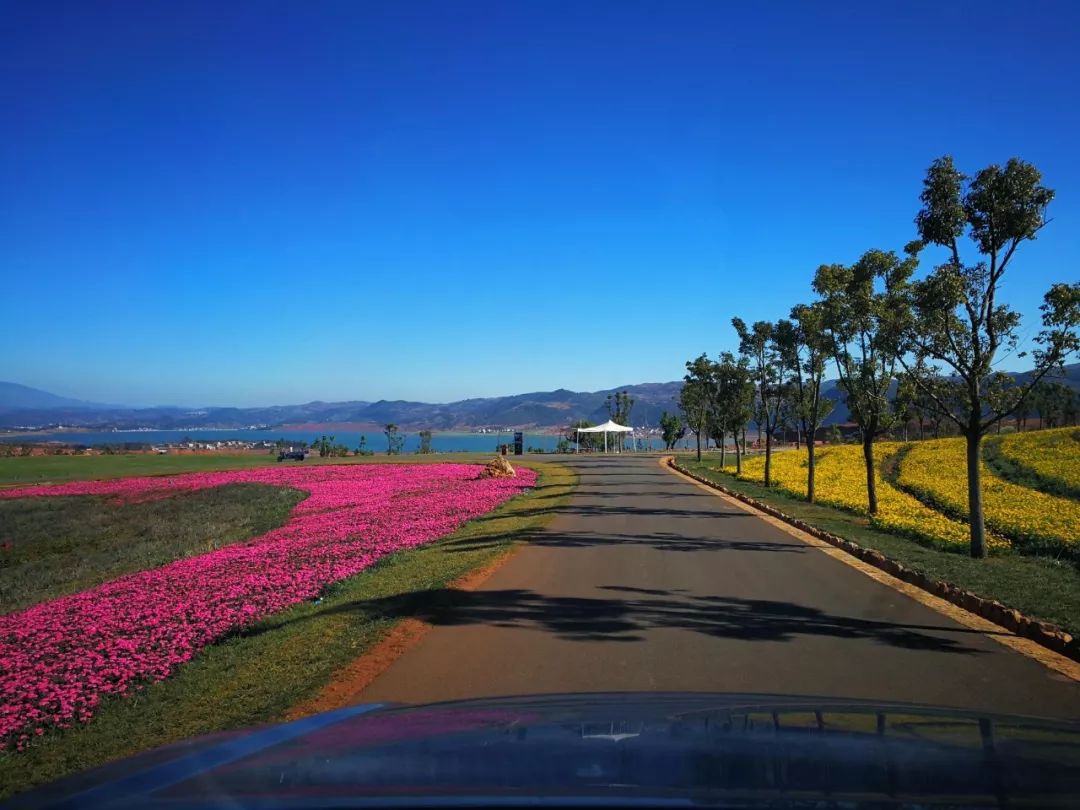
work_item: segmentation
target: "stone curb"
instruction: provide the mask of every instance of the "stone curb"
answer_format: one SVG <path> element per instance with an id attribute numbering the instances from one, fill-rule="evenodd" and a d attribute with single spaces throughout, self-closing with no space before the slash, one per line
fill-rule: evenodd
<path id="1" fill-rule="evenodd" d="M 721 492 L 773 517 L 777 518 L 862 560 L 900 579 L 1013 632 L 1074 660 L 1080 661 L 1080 642 L 1065 631 L 1053 624 L 1033 619 L 995 600 L 989 600 L 944 581 L 934 579 L 918 571 L 909 568 L 875 550 L 866 548 L 785 514 L 777 509 L 694 473 L 680 466 L 673 458 L 668 458 L 668 466 L 697 481 Z"/>

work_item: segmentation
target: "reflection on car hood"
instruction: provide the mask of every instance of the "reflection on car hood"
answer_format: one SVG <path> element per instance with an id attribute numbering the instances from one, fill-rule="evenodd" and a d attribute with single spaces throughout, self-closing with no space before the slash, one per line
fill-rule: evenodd
<path id="1" fill-rule="evenodd" d="M 447 805 L 682 805 L 705 802 L 719 807 L 849 805 L 1080 806 L 1080 724 L 841 700 L 729 694 L 586 694 L 468 701 L 418 707 L 358 706 L 283 725 L 212 736 L 141 755 L 14 799 L 13 806 L 103 808 L 226 806 L 280 808 Z"/>

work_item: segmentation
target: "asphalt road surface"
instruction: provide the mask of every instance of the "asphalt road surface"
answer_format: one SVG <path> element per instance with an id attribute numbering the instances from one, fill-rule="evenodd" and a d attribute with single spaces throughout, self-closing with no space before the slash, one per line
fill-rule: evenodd
<path id="1" fill-rule="evenodd" d="M 744 509 L 700 489 L 659 467 L 656 457 L 594 456 L 570 461 L 582 478 L 573 498 L 531 542 L 475 591 L 454 596 L 453 607 L 425 617 L 435 627 L 362 692 L 361 700 L 417 703 L 485 696 L 588 691 L 699 691 L 744 692 L 875 699 L 1053 717 L 1080 718 L 1080 685 L 839 562 Z"/>

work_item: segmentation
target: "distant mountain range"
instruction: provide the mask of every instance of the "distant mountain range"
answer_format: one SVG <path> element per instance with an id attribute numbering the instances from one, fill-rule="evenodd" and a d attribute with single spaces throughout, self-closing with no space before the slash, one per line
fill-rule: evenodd
<path id="1" fill-rule="evenodd" d="M 59 396 L 45 391 L 16 383 L 0 381 L 0 410 L 71 409 L 87 409 L 116 407 Z"/>
<path id="2" fill-rule="evenodd" d="M 405 429 L 470 430 L 481 428 L 554 428 L 578 419 L 603 420 L 607 418 L 606 397 L 616 391 L 628 391 L 635 399 L 632 422 L 637 426 L 657 424 L 662 410 L 674 410 L 681 382 L 629 385 L 597 392 L 575 392 L 564 389 L 492 398 L 477 398 L 438 404 L 398 400 L 331 402 L 314 401 L 298 405 L 247 408 L 213 407 L 195 409 L 169 406 L 135 408 L 97 404 L 68 399 L 22 385 L 0 382 L 0 428 L 44 428 L 59 425 L 92 429 L 138 429 L 229 428 L 340 425 L 381 427 L 391 421 Z"/>
<path id="3" fill-rule="evenodd" d="M 299 405 L 250 408 L 214 407 L 195 409 L 169 406 L 138 408 L 91 403 L 63 397 L 15 383 L 0 382 L 0 429 L 46 428 L 59 426 L 100 430 L 116 429 L 263 428 L 303 425 L 318 429 L 322 426 L 343 425 L 379 428 L 391 421 L 405 429 L 472 430 L 483 428 L 559 428 L 581 418 L 596 422 L 607 419 L 606 396 L 625 390 L 635 399 L 631 420 L 634 426 L 657 426 L 662 411 L 676 412 L 681 380 L 662 383 L 644 383 L 591 392 L 575 392 L 564 389 L 490 398 L 476 398 L 440 404 L 396 400 L 333 402 L 314 401 Z M 848 415 L 835 381 L 826 381 L 824 394 L 837 403 L 825 424 L 846 422 Z M 1080 364 L 1068 365 L 1063 381 L 1080 391 Z M 1015 376 L 1025 379 L 1031 372 L 1021 372 Z"/>

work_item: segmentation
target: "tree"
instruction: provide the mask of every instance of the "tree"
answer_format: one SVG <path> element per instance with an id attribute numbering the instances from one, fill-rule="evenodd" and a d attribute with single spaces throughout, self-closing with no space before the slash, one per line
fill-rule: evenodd
<path id="1" fill-rule="evenodd" d="M 621 425 L 630 426 L 630 414 L 635 401 L 626 391 L 606 395 L 606 405 L 609 419 Z M 624 449 L 625 434 L 617 434 L 618 446 L 620 450 Z"/>
<path id="2" fill-rule="evenodd" d="M 704 353 L 694 360 L 685 362 L 687 373 L 684 377 L 684 383 L 679 395 L 679 404 L 685 415 L 686 425 L 695 433 L 697 450 L 697 460 L 701 462 L 701 439 L 703 434 L 707 436 L 714 403 L 715 387 L 714 364 Z"/>
<path id="3" fill-rule="evenodd" d="M 367 449 L 366 435 L 361 434 L 359 440 L 358 445 L 354 452 L 358 456 L 368 456 L 373 455 L 373 451 Z"/>
<path id="4" fill-rule="evenodd" d="M 686 428 L 678 414 L 669 414 L 665 409 L 660 416 L 660 424 L 662 436 L 666 450 L 672 450 L 678 440 L 685 436 Z"/>
<path id="5" fill-rule="evenodd" d="M 387 441 L 387 455 L 397 455 L 401 453 L 406 437 L 400 434 L 398 426 L 392 422 L 385 425 L 384 431 Z"/>
<path id="6" fill-rule="evenodd" d="M 795 449 L 799 450 L 802 445 L 802 429 L 793 398 L 796 392 L 793 382 L 789 380 L 782 380 L 779 385 L 780 393 L 780 404 L 777 417 L 777 426 L 785 442 L 788 441 L 788 433 L 795 433 Z"/>
<path id="7" fill-rule="evenodd" d="M 1038 417 L 1040 428 L 1054 427 L 1057 420 L 1057 400 L 1059 395 L 1053 384 L 1047 381 L 1041 381 L 1033 386 L 1028 396 L 1020 407 L 1025 408 L 1030 406 Z"/>
<path id="8" fill-rule="evenodd" d="M 1027 420 L 1034 410 L 1034 406 L 1033 402 L 1035 395 L 1034 388 L 1029 397 L 1019 404 L 1013 412 L 1016 423 L 1016 430 L 1019 432 L 1024 430 L 1027 425 Z"/>
<path id="9" fill-rule="evenodd" d="M 893 411 L 896 415 L 897 424 L 902 427 L 902 441 L 909 442 L 909 428 L 913 421 L 918 423 L 921 440 L 924 422 L 916 402 L 917 390 L 911 382 L 907 380 L 905 373 L 899 373 L 897 377 L 897 383 L 892 403 Z"/>
<path id="10" fill-rule="evenodd" d="M 602 447 L 603 438 L 601 434 L 577 433 L 577 429 L 582 428 L 593 427 L 595 424 L 588 420 L 582 419 L 574 422 L 563 431 L 563 437 L 569 443 L 576 443 L 579 449 L 590 449 L 595 450 Z"/>
<path id="11" fill-rule="evenodd" d="M 897 375 L 897 387 L 893 402 L 894 410 L 899 418 L 908 421 L 914 420 L 918 426 L 918 440 L 925 440 L 927 428 L 932 432 L 934 438 L 941 438 L 942 418 L 930 397 L 920 388 L 915 383 L 906 371 L 899 371 Z"/>
<path id="12" fill-rule="evenodd" d="M 432 431 L 428 429 L 419 431 L 419 446 L 416 452 L 419 454 L 429 454 L 433 451 L 431 445 L 432 439 Z"/>
<path id="13" fill-rule="evenodd" d="M 320 457 L 326 457 L 331 456 L 333 451 L 335 438 L 334 436 L 328 436 L 324 434 L 318 439 L 313 442 L 312 447 Z"/>
<path id="14" fill-rule="evenodd" d="M 1034 385 L 1026 402 L 1039 413 L 1041 427 L 1055 428 L 1069 420 L 1076 408 L 1075 403 L 1077 394 L 1072 388 L 1059 382 L 1050 382 L 1043 380 Z"/>
<path id="15" fill-rule="evenodd" d="M 711 440 L 716 448 L 720 449 L 720 465 L 723 469 L 726 465 L 726 431 L 722 421 L 716 409 L 716 404 L 714 401 L 714 406 L 712 410 L 706 431 L 707 440 Z"/>
<path id="16" fill-rule="evenodd" d="M 1063 421 L 1067 424 L 1074 426 L 1076 425 L 1078 416 L 1080 416 L 1080 395 L 1074 390 L 1070 389 L 1069 394 L 1065 400 L 1063 412 Z"/>
<path id="17" fill-rule="evenodd" d="M 782 373 L 782 363 L 776 340 L 776 326 L 769 321 L 757 321 L 749 329 L 743 320 L 737 317 L 732 319 L 732 324 L 739 337 L 739 352 L 747 361 L 751 377 L 755 385 L 755 396 L 753 402 L 752 417 L 758 427 L 759 439 L 764 427 L 765 454 L 764 487 L 771 486 L 772 435 L 778 425 L 783 398 Z"/>
<path id="18" fill-rule="evenodd" d="M 349 454 L 348 448 L 343 444 L 336 442 L 336 437 L 332 435 L 328 436 L 324 434 L 312 444 L 312 449 L 318 453 L 320 457 L 343 457 Z"/>
<path id="19" fill-rule="evenodd" d="M 899 418 L 909 422 L 914 420 L 918 427 L 918 437 L 920 441 L 925 439 L 927 427 L 932 431 L 934 438 L 940 438 L 942 417 L 934 409 L 932 400 L 916 384 L 906 371 L 899 371 L 897 375 L 896 393 L 894 397 L 894 410 Z"/>
<path id="20" fill-rule="evenodd" d="M 844 443 L 844 437 L 838 425 L 834 424 L 830 427 L 829 438 L 829 443 L 833 445 L 838 445 Z"/>
<path id="21" fill-rule="evenodd" d="M 922 241 L 946 248 L 948 259 L 924 279 L 905 286 L 896 306 L 900 312 L 906 304 L 909 315 L 902 336 L 905 368 L 942 417 L 954 423 L 966 440 L 968 503 L 972 557 L 987 556 L 981 481 L 981 441 L 994 424 L 1021 406 L 1036 384 L 1080 349 L 1080 284 L 1054 284 L 1043 298 L 1043 329 L 1033 340 L 1034 371 L 1023 383 L 993 368 L 1000 350 L 1020 357 L 1020 315 L 997 299 L 1002 278 L 1021 243 L 1033 240 L 1047 223 L 1046 210 L 1055 193 L 1044 185 L 1037 167 L 1013 157 L 1003 168 L 992 164 L 968 179 L 947 155 L 935 161 L 928 169 L 915 222 Z M 959 244 L 965 233 L 979 256 L 975 263 L 962 262 Z"/>
<path id="22" fill-rule="evenodd" d="M 822 321 L 828 340 L 828 350 L 834 360 L 850 416 L 860 429 L 867 486 L 868 512 L 875 515 L 878 509 L 873 442 L 893 426 L 897 418 L 888 394 L 897 369 L 899 350 L 897 346 L 898 317 L 892 311 L 891 291 L 904 283 L 916 267 L 919 243 L 911 243 L 905 251 L 906 257 L 901 259 L 893 252 L 869 250 L 853 265 L 821 265 L 815 276 L 813 287 L 821 297 Z"/>
<path id="23" fill-rule="evenodd" d="M 725 444 L 723 440 L 726 433 L 730 433 L 733 439 L 736 457 L 736 475 L 741 473 L 742 454 L 739 441 L 739 433 L 752 417 L 752 405 L 755 394 L 755 387 L 745 360 L 738 360 L 730 353 L 724 352 L 715 366 L 716 397 L 714 419 L 720 432 L 721 464 L 723 468 L 725 460 Z"/>
<path id="24" fill-rule="evenodd" d="M 830 356 L 830 344 L 824 324 L 824 307 L 820 303 L 812 305 L 797 305 L 791 309 L 790 321 L 782 320 L 777 323 L 775 333 L 782 366 L 788 375 L 789 395 L 789 409 L 807 442 L 807 500 L 812 503 L 815 499 L 815 439 L 818 428 L 833 408 L 833 401 L 822 396 L 822 388 L 827 362 Z"/>

